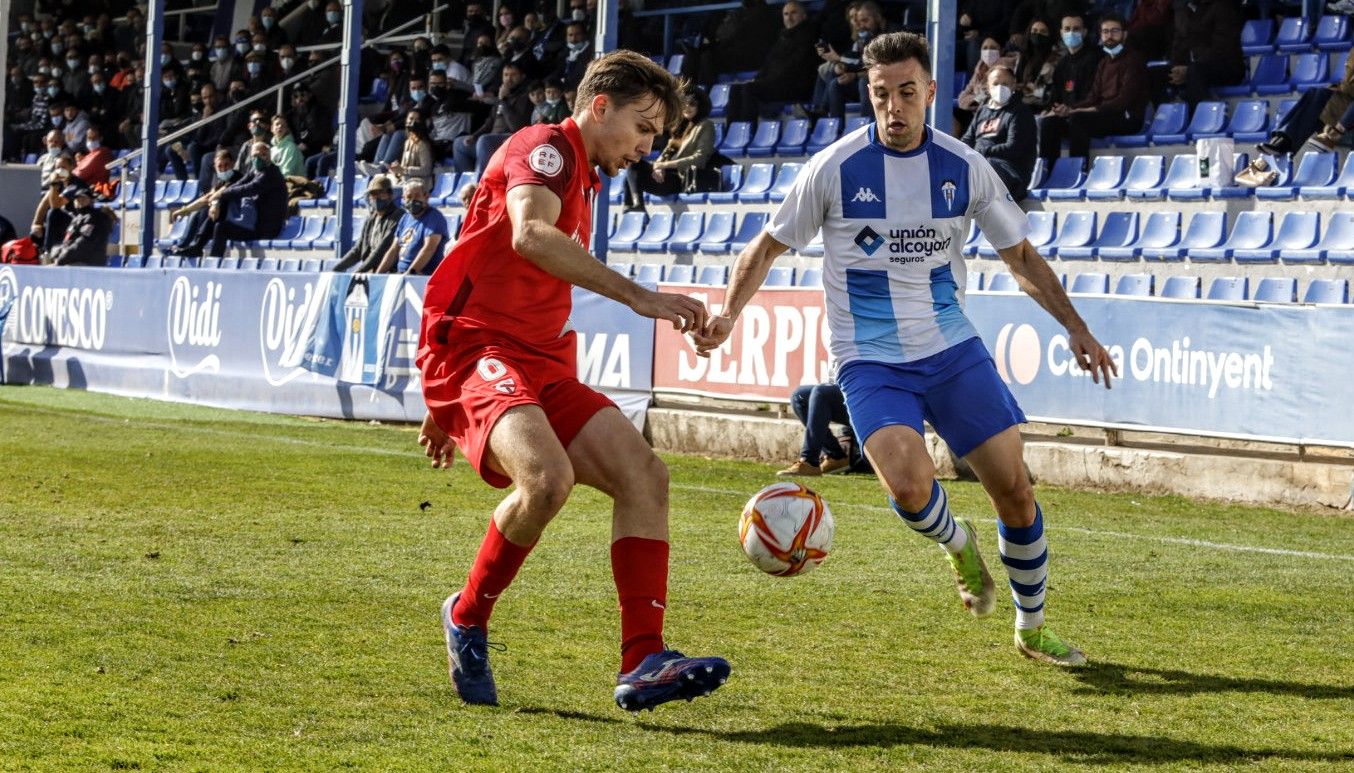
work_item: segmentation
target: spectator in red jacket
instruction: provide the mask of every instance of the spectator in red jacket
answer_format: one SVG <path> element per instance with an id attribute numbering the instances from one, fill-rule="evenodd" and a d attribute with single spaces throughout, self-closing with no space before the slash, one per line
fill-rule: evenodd
<path id="1" fill-rule="evenodd" d="M 113 152 L 103 144 L 103 134 L 98 126 L 90 125 L 85 132 L 85 144 L 86 152 L 77 155 L 77 162 L 73 174 L 91 188 L 96 189 L 106 184 L 109 179 L 108 165 L 114 158 Z"/>

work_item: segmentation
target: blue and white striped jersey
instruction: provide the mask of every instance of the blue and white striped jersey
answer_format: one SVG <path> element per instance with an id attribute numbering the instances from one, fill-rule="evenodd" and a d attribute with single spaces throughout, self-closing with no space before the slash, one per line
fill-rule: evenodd
<path id="1" fill-rule="evenodd" d="M 978 335 L 962 309 L 966 271 L 961 249 L 974 218 L 990 242 L 999 249 L 1016 245 L 1028 236 L 1027 220 L 987 161 L 957 139 L 926 129 L 921 146 L 906 154 L 891 150 L 877 140 L 874 123 L 845 136 L 813 157 L 806 165 L 766 228 L 772 237 L 794 249 L 804 249 L 821 230 L 825 254 L 823 281 L 831 341 L 830 353 L 839 365 L 859 359 L 893 363 L 911 362 L 930 356 Z"/>

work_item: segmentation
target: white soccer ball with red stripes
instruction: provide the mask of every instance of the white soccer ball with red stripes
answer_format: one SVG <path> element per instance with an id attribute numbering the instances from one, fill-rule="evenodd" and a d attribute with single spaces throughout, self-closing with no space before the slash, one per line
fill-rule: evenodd
<path id="1" fill-rule="evenodd" d="M 744 507 L 739 524 L 740 541 L 744 551 L 753 564 L 766 573 L 784 577 L 808 572 L 819 565 L 829 553 L 835 528 L 834 520 L 827 505 L 817 493 L 797 483 L 781 482 L 766 487 L 754 495 Z"/>

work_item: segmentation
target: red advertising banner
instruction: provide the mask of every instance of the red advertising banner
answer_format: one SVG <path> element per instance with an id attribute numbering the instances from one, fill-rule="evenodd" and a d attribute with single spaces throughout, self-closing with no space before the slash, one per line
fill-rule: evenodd
<path id="1" fill-rule="evenodd" d="M 802 384 L 822 383 L 827 380 L 827 327 L 821 289 L 767 288 L 760 291 L 744 309 L 729 340 L 708 359 L 696 356 L 693 341 L 665 324 L 655 325 L 654 372 L 654 390 L 749 400 L 786 401 L 795 388 Z M 722 310 L 725 289 L 721 287 L 663 284 L 663 291 L 684 293 L 705 303 L 713 314 Z"/>

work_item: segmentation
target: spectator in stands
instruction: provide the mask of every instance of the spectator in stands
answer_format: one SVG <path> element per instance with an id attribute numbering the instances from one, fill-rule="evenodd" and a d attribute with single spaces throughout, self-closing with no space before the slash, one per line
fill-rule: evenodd
<path id="1" fill-rule="evenodd" d="M 1175 31 L 1171 52 L 1170 83 L 1180 88 L 1182 95 L 1191 108 L 1199 102 L 1211 98 L 1213 87 L 1239 84 L 1246 76 L 1246 62 L 1240 43 L 1242 19 L 1237 0 L 1192 0 L 1179 6 L 1174 13 Z"/>
<path id="2" fill-rule="evenodd" d="M 988 38 L 982 41 L 979 59 L 964 88 L 956 99 L 954 110 L 956 133 L 962 135 L 972 120 L 975 112 L 987 99 L 987 79 L 991 69 L 1001 63 L 1011 68 L 1015 65 L 1011 58 L 1003 59 L 1001 43 L 994 38 Z"/>
<path id="3" fill-rule="evenodd" d="M 272 162 L 279 170 L 284 177 L 299 177 L 305 174 L 304 158 L 297 145 L 285 116 L 276 114 L 271 120 L 271 150 L 270 157 Z"/>
<path id="4" fill-rule="evenodd" d="M 866 93 L 868 81 L 863 75 L 862 52 L 869 41 L 885 31 L 886 25 L 880 6 L 872 0 L 862 0 L 848 8 L 852 33 L 849 45 L 840 53 L 824 38 L 817 41 L 816 50 L 823 63 L 818 66 L 813 105 L 816 116 L 828 115 L 844 119 L 848 93 L 863 105 L 869 102 Z"/>
<path id="5" fill-rule="evenodd" d="M 45 135 L 45 145 L 46 151 L 37 160 L 40 177 L 40 187 L 45 190 L 50 186 L 54 175 L 59 168 L 58 164 L 61 157 L 72 152 L 67 146 L 64 133 L 57 129 L 52 129 Z"/>
<path id="6" fill-rule="evenodd" d="M 306 0 L 306 2 L 294 11 L 284 21 L 284 25 L 295 32 L 292 42 L 299 46 L 310 46 L 319 43 L 321 35 L 326 25 L 326 18 L 320 0 Z"/>
<path id="7" fill-rule="evenodd" d="M 1061 51 L 1054 43 L 1049 26 L 1041 19 L 1032 21 L 1024 40 L 1017 52 L 1014 73 L 1017 84 L 1017 97 L 1033 110 L 1042 110 L 1049 107 L 1055 70 L 1061 58 Z"/>
<path id="8" fill-rule="evenodd" d="M 107 245 L 116 219 L 110 209 L 95 207 L 91 192 L 87 187 L 71 185 L 61 194 L 72 204 L 72 216 L 61 244 L 51 250 L 50 259 L 56 265 L 71 265 L 102 266 L 106 264 Z"/>
<path id="9" fill-rule="evenodd" d="M 430 56 L 429 85 L 431 91 L 433 76 L 438 73 L 442 73 L 445 78 L 445 84 L 449 89 L 465 91 L 467 94 L 473 92 L 472 77 L 469 68 L 451 56 L 450 48 L 443 44 L 431 48 Z"/>
<path id="10" fill-rule="evenodd" d="M 1005 65 L 996 65 L 988 74 L 987 100 L 979 109 L 962 139 L 967 144 L 987 159 L 1017 203 L 1025 198 L 1037 151 L 1037 128 L 1032 111 L 1015 95 L 1018 84 L 1013 72 Z"/>
<path id="11" fill-rule="evenodd" d="M 276 50 L 290 43 L 290 39 L 285 29 L 277 23 L 277 11 L 272 7 L 266 7 L 259 13 L 259 24 L 265 35 L 270 48 Z"/>
<path id="12" fill-rule="evenodd" d="M 1079 16 L 1087 10 L 1087 0 L 1024 0 L 1016 5 L 1010 17 L 1008 44 L 1021 45 L 1031 22 L 1035 19 L 1042 19 L 1051 28 L 1066 16 Z"/>
<path id="13" fill-rule="evenodd" d="M 509 33 L 506 44 L 506 49 L 502 52 L 506 62 L 515 64 L 521 69 L 528 79 L 538 79 L 544 76 L 544 68 L 531 51 L 530 33 L 523 27 L 518 26 Z"/>
<path id="14" fill-rule="evenodd" d="M 246 90 L 252 95 L 266 90 L 276 82 L 269 67 L 269 57 L 265 54 L 251 50 L 245 57 L 245 70 L 244 81 Z"/>
<path id="15" fill-rule="evenodd" d="M 90 125 L 87 114 L 73 101 L 63 104 L 61 127 L 67 146 L 74 148 L 82 146 L 84 142 L 86 133 Z"/>
<path id="16" fill-rule="evenodd" d="M 515 11 L 509 5 L 500 5 L 497 15 L 497 25 L 495 29 L 494 44 L 506 60 L 509 48 L 508 43 L 509 36 L 517 24 Z"/>
<path id="17" fill-rule="evenodd" d="M 1173 6 L 1176 0 L 1137 0 L 1129 17 L 1127 27 L 1129 38 L 1148 62 L 1167 58 L 1170 54 L 1173 35 Z"/>
<path id="18" fill-rule="evenodd" d="M 91 125 L 86 128 L 83 152 L 77 154 L 77 162 L 72 175 L 97 192 L 102 191 L 111 191 L 107 186 L 109 179 L 108 165 L 114 158 L 113 152 L 104 145 L 102 130 L 97 126 Z"/>
<path id="19" fill-rule="evenodd" d="M 300 72 L 296 50 L 290 43 L 284 43 L 277 51 L 277 70 L 280 80 L 284 80 Z M 303 81 L 301 84 L 289 86 L 283 89 L 284 101 L 289 103 L 297 88 L 305 85 Z"/>
<path id="20" fill-rule="evenodd" d="M 508 62 L 503 68 L 501 85 L 491 114 L 474 133 L 456 139 L 453 145 L 454 164 L 457 172 L 475 171 L 480 173 L 495 149 L 513 133 L 529 124 L 532 110 L 532 105 L 527 93 L 523 71 Z"/>
<path id="21" fill-rule="evenodd" d="M 68 50 L 65 59 L 65 73 L 61 78 L 62 89 L 73 96 L 81 94 L 87 89 L 89 80 L 89 72 L 79 49 Z"/>
<path id="22" fill-rule="evenodd" d="M 1142 128 L 1147 101 L 1147 69 L 1141 54 L 1125 46 L 1126 33 L 1122 16 L 1109 12 L 1100 22 L 1100 40 L 1106 55 L 1099 64 L 1089 93 L 1085 99 L 1072 105 L 1056 104 L 1039 122 L 1039 154 L 1050 166 L 1059 154 L 1063 138 L 1067 139 L 1071 156 L 1086 159 L 1089 155 L 1091 138 L 1132 133 Z"/>
<path id="23" fill-rule="evenodd" d="M 368 207 L 371 214 L 365 222 L 359 238 L 334 268 L 335 272 L 353 271 L 357 273 L 370 273 L 375 271 L 392 246 L 397 226 L 406 214 L 406 210 L 395 202 L 395 195 L 390 176 L 379 174 L 370 178 L 367 190 Z"/>
<path id="24" fill-rule="evenodd" d="M 378 273 L 390 273 L 394 270 L 407 275 L 430 275 L 437 267 L 450 244 L 451 239 L 447 221 L 438 209 L 428 205 L 428 190 L 421 181 L 415 180 L 404 186 L 403 197 L 407 211 L 397 224 L 394 237 L 377 270 Z"/>
<path id="25" fill-rule="evenodd" d="M 687 180 L 701 170 L 707 169 L 715 155 L 715 127 L 709 116 L 711 109 L 710 100 L 702 89 L 694 87 L 684 95 L 681 118 L 674 126 L 669 139 L 658 159 L 651 164 L 642 159 L 631 164 L 625 173 L 625 212 L 645 211 L 643 194 L 648 193 L 659 196 L 672 195 L 683 191 Z"/>
<path id="26" fill-rule="evenodd" d="M 159 97 L 160 133 L 168 133 L 186 124 L 191 120 L 190 107 L 190 87 L 186 80 L 181 81 L 178 73 L 168 72 L 163 74 L 161 80 L 162 86 Z"/>
<path id="27" fill-rule="evenodd" d="M 251 171 L 237 183 L 209 193 L 209 214 L 196 238 L 182 253 L 189 256 L 200 256 L 205 246 L 211 256 L 223 257 L 228 241 L 251 241 L 275 238 L 281 230 L 287 218 L 287 186 L 281 173 L 271 160 L 269 144 L 265 142 L 254 142 L 251 151 Z"/>
<path id="28" fill-rule="evenodd" d="M 534 108 L 531 120 L 531 124 L 542 123 L 558 124 L 572 114 L 564 98 L 564 88 L 562 82 L 557 79 L 552 78 L 547 80 L 544 84 L 540 84 L 540 102 L 533 97 Z"/>
<path id="29" fill-rule="evenodd" d="M 13 127 L 20 146 L 20 153 L 33 152 L 40 146 L 42 137 L 54 127 L 51 120 L 51 102 L 60 92 L 59 86 L 50 83 L 47 75 L 40 73 L 33 77 L 34 92 L 26 121 Z"/>
<path id="30" fill-rule="evenodd" d="M 712 84 L 719 74 L 750 71 L 761 67 L 779 34 L 776 24 L 780 10 L 763 0 L 742 0 L 742 7 L 728 12 L 719 20 L 715 29 L 701 39 L 698 44 L 687 48 L 683 72 L 703 84 Z"/>
<path id="31" fill-rule="evenodd" d="M 1060 38 L 1064 52 L 1054 69 L 1048 101 L 1050 107 L 1075 104 L 1085 99 L 1095 79 L 1095 74 L 1102 56 L 1102 48 L 1097 45 L 1089 45 L 1086 39 L 1087 31 L 1084 19 L 1081 15 L 1071 15 L 1063 18 L 1060 23 Z"/>
<path id="32" fill-rule="evenodd" d="M 299 85 L 292 90 L 290 102 L 290 109 L 287 113 L 287 123 L 291 128 L 298 148 L 303 156 L 309 156 L 321 151 L 332 136 L 334 124 L 333 119 L 323 107 L 313 100 L 310 90 L 303 85 Z"/>
<path id="33" fill-rule="evenodd" d="M 36 208 L 30 228 L 30 234 L 37 247 L 39 254 L 45 257 L 57 246 L 63 242 L 71 217 L 68 206 L 71 201 L 62 194 L 69 186 L 70 173 L 68 169 L 60 168 L 53 175 Z M 69 156 L 64 156 L 65 162 L 69 166 Z"/>
<path id="34" fill-rule="evenodd" d="M 815 48 L 816 30 L 812 24 L 807 23 L 807 13 L 803 4 L 797 0 L 787 0 L 782 9 L 783 29 L 753 81 L 735 83 L 731 86 L 727 113 L 730 120 L 754 121 L 760 114 L 764 102 L 803 102 L 811 99 L 814 80 L 819 58 Z"/>
<path id="35" fill-rule="evenodd" d="M 794 464 L 777 472 L 778 476 L 816 476 L 844 471 L 850 467 L 849 455 L 831 429 L 830 424 L 834 422 L 850 428 L 850 418 L 842 391 L 837 384 L 831 383 L 804 385 L 797 388 L 791 397 L 790 403 L 793 411 L 805 428 L 799 459 Z"/>
<path id="36" fill-rule="evenodd" d="M 324 27 L 320 34 L 318 42 L 324 44 L 341 43 L 343 38 L 343 8 L 337 0 L 330 0 L 326 5 L 324 15 Z"/>
<path id="37" fill-rule="evenodd" d="M 1297 102 L 1282 119 L 1267 141 L 1257 146 L 1262 153 L 1280 155 L 1292 153 L 1309 140 L 1320 148 L 1333 152 L 1354 122 L 1354 55 L 1347 59 L 1342 81 L 1322 89 L 1306 89 Z M 1314 134 L 1319 126 L 1321 132 Z"/>
<path id="38" fill-rule="evenodd" d="M 178 209 L 170 209 L 168 221 L 172 224 L 185 217 L 190 217 L 183 236 L 170 250 L 170 254 L 183 254 L 195 244 L 208 216 L 208 211 L 213 201 L 213 193 L 228 186 L 236 177 L 234 154 L 227 148 L 221 148 L 215 152 L 212 162 L 211 178 L 200 178 L 200 186 L 201 194 L 192 202 Z"/>
<path id="39" fill-rule="evenodd" d="M 479 46 L 481 37 L 487 37 L 491 49 L 494 36 L 494 30 L 493 25 L 485 12 L 483 3 L 478 2 L 467 2 L 465 16 L 461 29 L 464 41 L 474 41 L 475 47 L 466 46 L 463 55 L 463 63 L 470 67 L 471 61 L 471 56 Z"/>
<path id="40" fill-rule="evenodd" d="M 243 59 L 238 59 L 226 35 L 217 35 L 213 42 L 213 60 L 210 68 L 209 77 L 218 89 L 224 93 L 228 91 L 232 80 L 242 79 L 243 73 Z"/>
<path id="41" fill-rule="evenodd" d="M 1004 39 L 1009 33 L 1010 22 L 1014 4 L 1005 0 L 968 0 L 961 4 L 958 28 L 963 43 L 959 51 L 970 69 L 979 62 L 981 42 L 989 38 L 999 40 Z"/>
<path id="42" fill-rule="evenodd" d="M 428 189 L 432 188 L 434 157 L 431 140 L 428 135 L 427 125 L 419 111 L 415 110 L 409 112 L 405 118 L 404 139 L 400 160 L 390 165 L 390 171 L 395 174 L 398 182 L 403 188 L 414 182 L 418 182 Z"/>
<path id="43" fill-rule="evenodd" d="M 586 26 L 582 23 L 574 21 L 569 23 L 566 29 L 566 48 L 556 63 L 552 76 L 564 83 L 566 88 L 575 89 L 582 78 L 587 65 L 594 57 L 592 43 L 587 36 Z"/>
<path id="44" fill-rule="evenodd" d="M 470 59 L 470 67 L 472 75 L 472 85 L 476 98 L 482 98 L 496 91 L 500 81 L 503 60 L 487 34 L 482 34 L 476 39 L 476 43 Z"/>
<path id="45" fill-rule="evenodd" d="M 432 111 L 429 123 L 429 138 L 432 143 L 434 159 L 443 159 L 451 157 L 455 138 L 470 131 L 471 123 L 469 92 L 463 89 L 450 86 L 446 72 L 434 69 L 429 76 L 429 102 Z M 463 68 L 459 63 L 451 62 L 458 68 Z"/>

